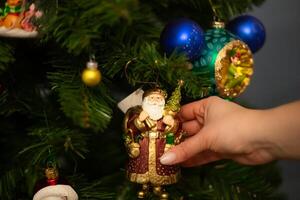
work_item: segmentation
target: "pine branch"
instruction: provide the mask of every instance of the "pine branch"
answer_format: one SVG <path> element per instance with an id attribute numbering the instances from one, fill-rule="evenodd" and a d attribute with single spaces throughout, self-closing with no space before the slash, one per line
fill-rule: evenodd
<path id="1" fill-rule="evenodd" d="M 67 48 L 69 52 L 72 52 L 78 54 L 84 51 L 89 51 L 90 47 L 93 46 L 93 41 L 101 39 L 106 32 L 109 32 L 109 28 L 113 26 L 120 25 L 123 23 L 131 22 L 130 9 L 137 7 L 137 2 L 132 0 L 118 1 L 108 1 L 92 0 L 88 1 L 76 0 L 71 1 L 64 1 L 58 4 L 58 11 L 56 16 L 49 16 L 46 26 L 45 31 L 47 34 L 46 38 L 54 38 L 63 47 Z"/>
<path id="2" fill-rule="evenodd" d="M 217 16 L 222 19 L 227 20 L 232 17 L 238 14 L 241 14 L 248 11 L 253 9 L 253 5 L 256 6 L 258 6 L 262 4 L 265 0 L 246 0 L 248 1 L 242 0 L 212 0 L 213 5 L 216 10 Z"/>
<path id="3" fill-rule="evenodd" d="M 6 173 L 1 174 L 0 181 L 0 189 L 1 199 L 16 199 L 16 188 L 18 188 L 20 182 L 24 177 L 23 169 L 17 167 L 15 168 L 11 168 L 10 170 L 5 172 Z"/>
<path id="4" fill-rule="evenodd" d="M 64 128 L 52 128 L 37 128 L 32 131 L 29 135 L 34 136 L 35 138 L 30 146 L 23 148 L 23 150 L 19 152 L 19 156 L 30 156 L 30 161 L 31 165 L 35 165 L 44 166 L 48 159 L 53 156 L 54 158 L 61 154 L 65 152 L 78 156 L 85 159 L 84 155 L 88 152 L 87 145 L 87 138 L 86 134 L 78 132 Z"/>
<path id="5" fill-rule="evenodd" d="M 265 0 L 209 0 L 164 0 L 162 1 L 156 0 L 154 4 L 156 4 L 159 9 L 156 8 L 158 15 L 162 16 L 163 19 L 167 19 L 169 20 L 176 17 L 181 17 L 188 16 L 199 22 L 207 28 L 208 23 L 213 20 L 214 10 L 215 10 L 217 17 L 226 21 L 232 17 L 236 15 L 241 14 L 248 11 L 253 9 L 253 6 L 258 6 L 262 4 Z M 163 12 L 164 9 L 169 12 Z M 176 9 L 180 6 L 180 10 Z M 198 14 L 201 13 L 201 15 Z"/>
<path id="6" fill-rule="evenodd" d="M 6 116 L 10 116 L 13 114 L 18 112 L 23 113 L 30 110 L 30 109 L 27 103 L 23 101 L 20 100 L 22 99 L 16 99 L 16 96 L 10 94 L 8 90 L 6 88 L 0 95 L 0 115 Z"/>
<path id="7" fill-rule="evenodd" d="M 232 162 L 222 161 L 220 162 L 203 166 L 200 168 L 189 169 L 187 170 L 183 169 L 183 175 L 180 181 L 177 185 L 168 186 L 167 189 L 170 195 L 170 199 L 179 200 L 187 198 L 193 200 L 203 199 L 204 200 L 219 199 L 230 200 L 234 199 L 251 200 L 255 199 L 274 200 L 282 200 L 284 199 L 281 194 L 276 193 L 276 186 L 278 186 L 281 181 L 278 175 L 278 170 L 275 166 L 274 163 L 267 165 L 255 167 L 249 166 L 243 166 Z M 136 192 L 139 187 L 134 184 L 124 180 L 125 174 L 123 173 L 119 173 L 114 175 L 107 177 L 108 182 L 104 181 L 102 186 L 105 187 L 114 186 L 105 191 L 116 191 L 116 199 L 136 199 Z M 148 199 L 158 200 L 158 198 L 151 193 Z M 268 178 L 266 178 L 266 173 L 268 173 Z"/>
<path id="8" fill-rule="evenodd" d="M 158 85 L 171 87 L 177 84 L 177 81 L 181 79 L 185 81 L 184 88 L 188 96 L 195 98 L 201 98 L 207 95 L 211 88 L 212 87 L 209 79 L 209 73 L 205 73 L 195 76 L 188 68 L 190 64 L 189 64 L 184 56 L 171 55 L 168 59 L 166 56 L 162 56 L 160 52 L 156 48 L 157 44 L 154 43 L 150 44 L 146 43 L 138 49 L 131 49 L 126 55 L 125 51 L 119 51 L 119 54 L 115 53 L 116 56 L 111 58 L 107 63 L 105 67 L 107 69 L 107 73 L 110 77 L 114 77 L 120 73 L 128 79 L 128 82 L 134 86 L 150 83 L 157 83 Z"/>
<path id="9" fill-rule="evenodd" d="M 93 181 L 92 182 L 87 180 L 83 175 L 73 175 L 75 176 L 68 177 L 68 179 L 72 184 L 77 192 L 79 197 L 79 199 L 86 200 L 98 200 L 111 199 L 111 200 L 115 199 L 116 193 L 113 189 L 112 185 L 110 185 L 111 179 L 115 180 L 117 176 L 113 175 L 108 177 L 104 177 L 99 180 Z"/>
<path id="10" fill-rule="evenodd" d="M 0 59 L 0 73 L 6 69 L 10 63 L 14 62 L 13 49 L 13 47 L 6 43 L 2 41 L 0 41 L 0 56 L 1 54 Z"/>
<path id="11" fill-rule="evenodd" d="M 37 42 L 44 42 L 45 48 L 36 48 L 37 43 L 17 42 L 14 47 L 0 41 L 0 71 L 6 70 L 8 65 L 14 61 L 14 51 L 27 49 L 28 53 L 15 54 L 17 59 L 12 70 L 13 78 L 18 84 L 12 81 L 10 88 L 0 94 L 0 114 L 6 117 L 16 112 L 22 112 L 33 127 L 30 144 L 21 150 L 18 157 L 25 161 L 2 173 L 0 180 L 0 196 L 4 199 L 22 199 L 32 197 L 32 189 L 35 182 L 41 176 L 39 167 L 44 166 L 50 155 L 56 158 L 63 155 L 73 158 L 80 171 L 95 180 L 89 180 L 83 176 L 74 176 L 67 179 L 73 184 L 81 199 L 136 199 L 137 186 L 125 180 L 125 172 L 115 173 L 125 156 L 117 141 L 100 134 L 88 139 L 88 135 L 69 125 L 56 110 L 56 97 L 64 114 L 76 125 L 83 128 L 91 128 L 96 131 L 105 131 L 112 117 L 112 99 L 106 86 L 110 82 L 104 77 L 100 85 L 94 88 L 87 88 L 80 79 L 80 74 L 90 53 L 95 53 L 101 65 L 106 67 L 100 71 L 111 79 L 126 78 L 132 86 L 146 85 L 150 83 L 156 83 L 167 89 L 172 89 L 180 78 L 185 81 L 184 89 L 187 96 L 196 99 L 207 96 L 212 89 L 208 72 L 196 74 L 188 69 L 189 63 L 186 57 L 174 54 L 167 58 L 158 47 L 159 36 L 164 24 L 175 18 L 184 17 L 196 20 L 203 28 L 207 28 L 212 20 L 213 12 L 209 0 L 94 0 L 63 0 L 59 1 L 40 1 L 45 14 L 41 21 L 42 40 Z M 271 165 L 256 167 L 241 166 L 231 162 L 221 162 L 194 169 L 184 170 L 183 177 L 178 184 L 168 187 L 172 199 L 180 200 L 184 198 L 200 200 L 222 199 L 226 200 L 239 199 L 247 200 L 254 199 L 275 200 L 280 199 L 275 190 L 279 183 L 278 172 Z M 213 7 L 219 17 L 226 20 L 235 15 L 249 10 L 254 6 L 261 4 L 264 0 L 212 0 Z M 28 124 L 11 130 L 12 138 L 28 129 Z M 55 94 L 50 96 L 44 75 L 49 69 L 48 78 Z M 88 155 L 91 162 L 85 165 L 78 158 L 87 158 L 88 146 L 95 151 Z M 48 128 L 40 128 L 41 118 L 44 114 L 50 124 Z M 89 165 L 95 161 L 105 162 L 106 166 L 93 167 Z M 114 125 L 119 126 L 120 122 L 114 120 L 116 124 L 111 125 L 112 131 L 121 132 Z M 24 144 L 6 145 L 14 151 Z M 56 55 L 43 55 L 39 50 L 52 53 L 53 48 Z M 22 142 L 27 143 L 26 138 L 21 134 Z M 114 173 L 107 177 L 100 177 L 109 173 Z M 8 161 L 4 155 L 1 162 Z M 93 174 L 93 168 L 99 171 Z M 148 199 L 157 199 L 152 195 Z M 10 144 L 17 141 L 11 139 Z M 50 68 L 49 63 L 56 67 Z M 6 129 L 3 124 L 0 129 Z M 67 57 L 65 50 L 70 53 Z"/>
<path id="12" fill-rule="evenodd" d="M 50 79 L 53 90 L 58 93 L 59 100 L 62 109 L 66 116 L 72 119 L 74 123 L 84 128 L 91 128 L 97 131 L 103 131 L 107 126 L 110 121 L 112 113 L 110 106 L 112 101 L 106 88 L 103 82 L 98 86 L 93 88 L 88 88 L 83 84 L 81 80 L 79 71 L 66 69 L 61 68 L 59 71 L 53 72 L 48 72 L 48 78 Z"/>
<path id="13" fill-rule="evenodd" d="M 0 109 L 1 107 L 0 112 L 1 115 L 7 115 L 5 114 L 9 111 L 6 110 L 7 106 L 6 106 L 8 102 L 7 101 L 8 97 L 8 93 L 7 90 L 5 90 L 1 92 L 0 97 Z"/>
<path id="14" fill-rule="evenodd" d="M 226 162 L 222 161 L 214 164 L 206 165 L 201 168 L 196 168 L 192 170 L 186 171 L 183 174 L 183 178 L 179 185 L 179 188 L 175 187 L 174 190 L 180 191 L 184 194 L 189 196 L 192 199 L 227 199 L 225 200 L 237 199 L 250 200 L 254 199 L 275 200 L 283 199 L 281 195 L 276 193 L 276 186 L 278 186 L 281 181 L 278 175 L 278 169 L 272 164 L 257 167 L 245 166 L 240 165 L 233 162 Z M 274 178 L 266 178 L 265 172 L 269 173 L 269 176 Z M 201 188 L 201 190 L 197 190 L 197 188 Z M 196 177 L 195 174 L 199 174 Z"/>

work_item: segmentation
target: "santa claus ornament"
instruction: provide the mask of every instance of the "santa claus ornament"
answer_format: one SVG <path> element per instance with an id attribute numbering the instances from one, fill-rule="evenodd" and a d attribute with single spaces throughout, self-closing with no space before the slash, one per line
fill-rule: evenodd
<path id="1" fill-rule="evenodd" d="M 1 7 L 0 12 L 0 36 L 7 37 L 28 38 L 32 37 L 36 37 L 38 33 L 37 28 L 35 21 L 42 16 L 42 12 L 36 8 L 36 4 L 32 3 L 28 3 L 27 0 L 7 0 L 5 4 L 3 5 L 0 4 Z"/>
<path id="2" fill-rule="evenodd" d="M 45 171 L 46 179 L 43 180 L 39 182 L 36 186 L 36 192 L 33 198 L 33 200 L 78 200 L 78 196 L 74 189 L 64 180 L 60 178 L 57 169 L 54 167 L 48 167 Z"/>
<path id="3" fill-rule="evenodd" d="M 143 185 L 137 195 L 139 199 L 145 198 L 151 191 L 162 200 L 168 200 L 168 193 L 164 190 L 163 186 L 173 184 L 179 181 L 180 173 L 180 167 L 176 165 L 170 166 L 162 165 L 159 160 L 160 157 L 173 146 L 179 144 L 181 141 L 183 134 L 179 120 L 175 116 L 180 109 L 180 104 L 181 96 L 180 89 L 183 83 L 181 80 L 178 86 L 173 93 L 169 100 L 165 103 L 167 96 L 166 92 L 158 88 L 149 90 L 144 92 L 141 106 L 136 106 L 131 108 L 126 112 L 125 121 L 125 144 L 128 151 L 129 160 L 127 166 L 127 176 L 130 181 Z"/>

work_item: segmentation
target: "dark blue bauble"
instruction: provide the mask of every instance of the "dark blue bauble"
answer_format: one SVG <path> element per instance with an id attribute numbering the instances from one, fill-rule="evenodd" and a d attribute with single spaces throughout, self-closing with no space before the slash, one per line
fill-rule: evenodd
<path id="1" fill-rule="evenodd" d="M 265 28 L 261 21 L 254 17 L 249 15 L 243 15 L 238 17 L 237 17 L 229 22 L 226 27 L 232 33 L 237 36 L 248 45 L 253 53 L 257 52 L 264 44 L 266 36 Z"/>
<path id="2" fill-rule="evenodd" d="M 184 19 L 178 19 L 170 22 L 166 26 L 162 32 L 160 38 L 160 43 L 164 51 L 168 56 L 173 53 L 174 49 L 178 53 L 184 53 L 191 61 L 197 59 L 200 55 L 200 53 L 204 44 L 204 33 L 201 27 L 195 22 L 189 19 L 182 18 Z"/>

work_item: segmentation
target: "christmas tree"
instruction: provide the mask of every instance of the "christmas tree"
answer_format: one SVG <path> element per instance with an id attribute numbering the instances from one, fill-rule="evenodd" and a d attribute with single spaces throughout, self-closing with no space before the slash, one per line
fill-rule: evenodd
<path id="1" fill-rule="evenodd" d="M 182 91 L 182 104 L 216 94 L 218 88 L 222 97 L 232 99 L 245 89 L 252 71 L 252 59 L 244 48 L 233 47 L 233 51 L 226 51 L 229 60 L 220 60 L 221 64 L 236 58 L 249 59 L 236 65 L 228 64 L 233 76 L 239 75 L 238 80 L 232 81 L 222 78 L 213 82 L 209 64 L 205 65 L 206 54 L 194 50 L 191 55 L 174 50 L 168 53 L 163 43 L 161 35 L 167 24 L 176 19 L 191 19 L 204 30 L 211 28 L 212 21 L 217 18 L 225 22 L 262 4 L 264 0 L 155 0 L 149 1 L 139 0 L 63 0 L 49 1 L 1 0 L 0 43 L 0 131 L 0 142 L 2 149 L 0 171 L 0 199 L 30 199 L 45 186 L 65 185 L 64 191 L 69 191 L 68 198 L 76 199 L 75 191 L 80 199 L 137 199 L 137 185 L 127 180 L 125 166 L 127 155 L 123 137 L 124 133 L 123 126 L 124 113 L 117 107 L 118 103 L 138 88 L 149 88 L 159 86 L 171 94 L 177 86 L 178 80 L 183 80 Z M 221 161 L 194 168 L 182 169 L 182 177 L 178 183 L 167 187 L 170 199 L 227 199 L 283 199 L 277 191 L 280 181 L 280 176 L 274 163 L 261 166 L 243 166 L 231 161 Z M 203 43 L 199 47 L 203 51 L 205 44 L 203 35 Z M 250 67 L 243 71 L 238 67 Z M 227 42 L 236 36 L 230 35 Z M 220 68 L 220 77 L 225 76 Z M 158 198 L 150 195 L 148 199 Z M 173 36 L 167 34 L 167 39 Z"/>

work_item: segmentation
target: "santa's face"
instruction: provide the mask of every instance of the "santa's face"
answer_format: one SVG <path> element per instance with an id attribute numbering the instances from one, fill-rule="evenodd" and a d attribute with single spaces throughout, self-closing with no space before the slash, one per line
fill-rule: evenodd
<path id="1" fill-rule="evenodd" d="M 143 99 L 143 103 L 142 106 L 143 110 L 147 112 L 149 116 L 152 120 L 158 120 L 162 118 L 163 114 L 163 112 L 165 104 L 165 100 L 163 96 L 159 94 L 151 94 L 149 95 Z"/>

